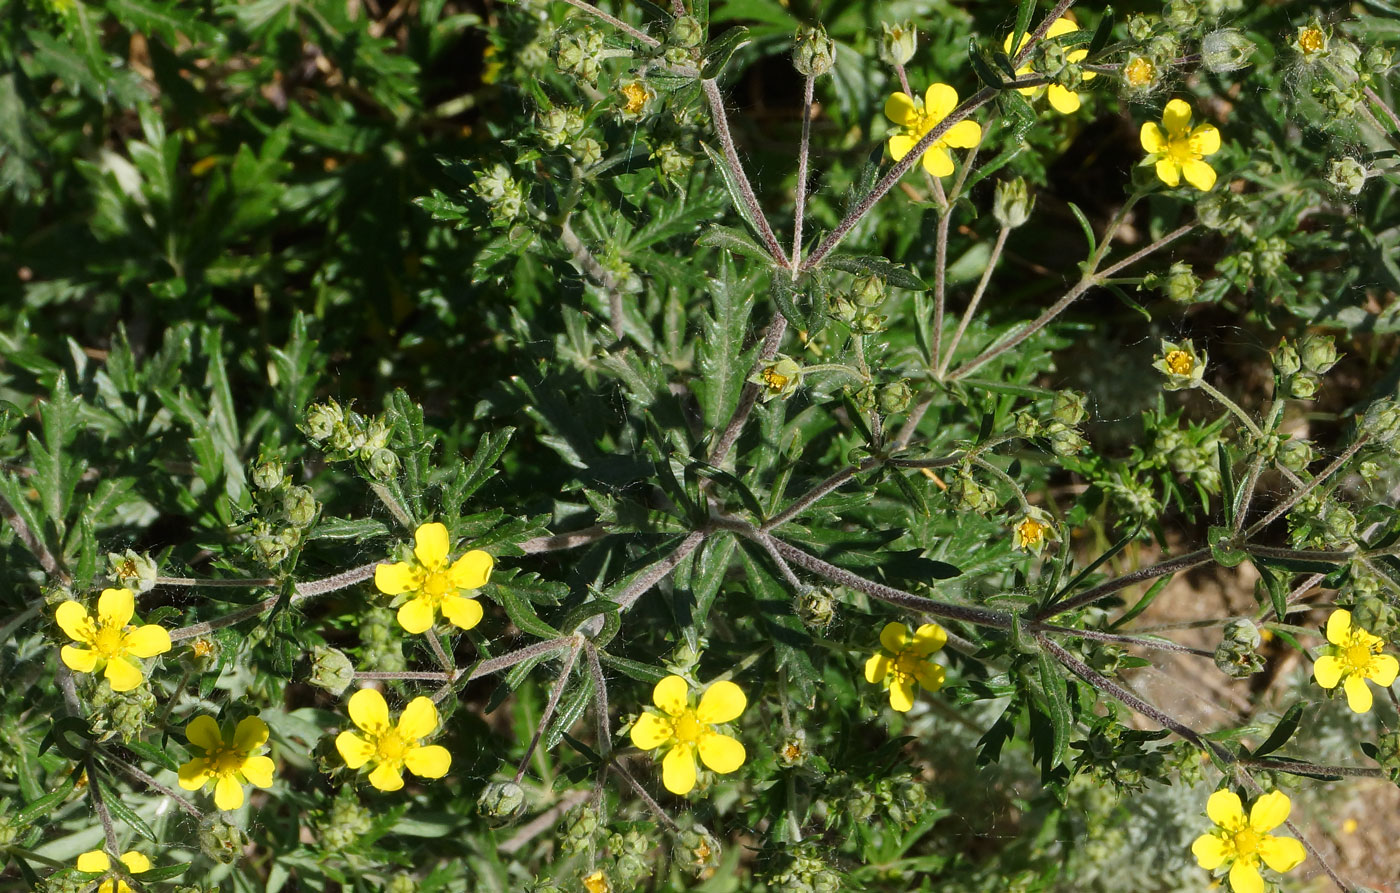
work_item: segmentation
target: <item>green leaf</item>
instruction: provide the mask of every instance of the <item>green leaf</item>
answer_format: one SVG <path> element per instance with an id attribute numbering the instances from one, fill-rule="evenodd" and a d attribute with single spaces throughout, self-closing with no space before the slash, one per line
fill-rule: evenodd
<path id="1" fill-rule="evenodd" d="M 633 679 L 644 683 L 653 684 L 670 675 L 669 671 L 661 667 L 643 663 L 622 657 L 600 650 L 598 654 L 599 662 L 616 670 Z"/>
<path id="2" fill-rule="evenodd" d="M 823 261 L 823 266 L 827 266 L 859 276 L 875 275 L 884 278 L 890 285 L 909 290 L 924 291 L 930 288 L 925 282 L 902 266 L 890 262 L 880 257 L 841 255 L 832 254 Z"/>
<path id="3" fill-rule="evenodd" d="M 1036 0 L 1021 0 L 1015 20 L 1015 24 L 1010 45 L 1013 54 L 1020 50 L 1023 38 L 1027 34 L 1036 4 Z"/>
<path id="4" fill-rule="evenodd" d="M 974 36 L 969 39 L 967 50 L 969 60 L 977 77 L 986 85 L 993 88 L 1002 89 L 1005 84 L 1005 79 L 998 73 L 997 68 L 979 44 L 975 36 Z"/>
<path id="5" fill-rule="evenodd" d="M 1248 553 L 1234 544 L 1235 534 L 1232 528 L 1220 526 L 1211 526 L 1208 532 L 1208 542 L 1215 560 L 1224 567 L 1235 567 L 1248 558 Z"/>
<path id="6" fill-rule="evenodd" d="M 1082 210 L 1072 202 L 1066 202 L 1067 205 L 1074 215 L 1088 243 L 1088 251 L 1090 255 L 1093 255 L 1097 249 L 1097 245 L 1095 233 L 1092 225 Z"/>
<path id="7" fill-rule="evenodd" d="M 722 248 L 732 253 L 758 260 L 773 265 L 773 259 L 765 249 L 739 230 L 718 225 L 710 225 L 696 241 L 696 246 Z"/>
<path id="8" fill-rule="evenodd" d="M 1105 6 L 1089 47 L 1089 54 L 1091 59 L 1106 46 L 1111 38 L 1115 20 L 1115 14 L 1112 6 Z"/>
<path id="9" fill-rule="evenodd" d="M 1063 757 L 1068 745 L 1071 726 L 1070 711 L 1064 688 L 1065 683 L 1046 653 L 1041 652 L 1036 655 L 1041 686 L 1047 701 L 1053 731 L 1052 746 L 1048 767 L 1042 766 L 1043 770 L 1063 763 Z"/>
<path id="10" fill-rule="evenodd" d="M 1148 590 L 1136 604 L 1110 625 L 1110 629 L 1117 629 L 1125 625 L 1146 610 L 1157 597 L 1166 587 L 1174 575 L 1165 575 L 1154 582 Z"/>
<path id="11" fill-rule="evenodd" d="M 154 832 L 146 822 L 129 806 L 118 792 L 109 786 L 100 775 L 89 779 L 90 783 L 100 785 L 103 801 L 113 817 L 121 821 L 142 837 L 153 843 L 161 843 Z"/>
<path id="12" fill-rule="evenodd" d="M 1253 753 L 1253 757 L 1260 758 L 1272 753 L 1286 744 L 1300 725 L 1304 706 L 1303 702 L 1299 702 L 1292 705 L 1280 719 L 1268 737 Z"/>
<path id="13" fill-rule="evenodd" d="M 730 197 L 732 205 L 748 225 L 755 235 L 759 235 L 761 231 L 757 220 L 752 211 L 745 202 L 737 181 L 729 169 L 727 160 L 718 152 L 707 144 L 701 143 L 702 147 L 709 158 L 714 169 L 720 176 Z"/>
<path id="14" fill-rule="evenodd" d="M 749 29 L 744 26 L 735 26 L 728 29 L 705 48 L 704 59 L 701 66 L 701 79 L 712 80 L 718 78 L 734 54 L 741 48 L 749 43 Z"/>
<path id="15" fill-rule="evenodd" d="M 493 588 L 493 593 L 507 613 L 513 623 L 523 632 L 542 639 L 553 639 L 562 637 L 562 633 L 539 618 L 530 603 L 519 596 L 509 587 L 498 587 Z"/>

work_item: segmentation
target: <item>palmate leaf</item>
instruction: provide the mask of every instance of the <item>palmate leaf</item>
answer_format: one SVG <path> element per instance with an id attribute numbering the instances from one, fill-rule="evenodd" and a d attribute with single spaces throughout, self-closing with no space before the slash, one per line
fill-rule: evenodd
<path id="1" fill-rule="evenodd" d="M 753 277 L 740 278 L 733 263 L 727 258 L 721 258 L 718 275 L 709 281 L 711 311 L 702 316 L 697 354 L 697 366 L 701 377 L 691 384 L 701 407 L 705 423 L 712 430 L 719 430 L 734 413 L 751 361 L 752 349 L 743 347 L 754 305 Z"/>

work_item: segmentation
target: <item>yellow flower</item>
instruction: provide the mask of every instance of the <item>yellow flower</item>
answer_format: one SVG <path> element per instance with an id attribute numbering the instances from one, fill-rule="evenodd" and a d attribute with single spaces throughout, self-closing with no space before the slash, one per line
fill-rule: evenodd
<path id="1" fill-rule="evenodd" d="M 1292 807 L 1289 798 L 1278 790 L 1259 797 L 1252 806 L 1247 819 L 1240 798 L 1231 791 L 1223 790 L 1213 793 L 1207 803 L 1207 814 L 1217 827 L 1196 839 L 1192 846 L 1192 851 L 1201 867 L 1209 871 L 1227 867 L 1230 885 L 1234 893 L 1265 893 L 1266 884 L 1259 871 L 1260 860 L 1275 872 L 1284 873 L 1305 861 L 1306 853 L 1301 843 L 1291 837 L 1278 837 L 1267 833 L 1285 822 Z"/>
<path id="2" fill-rule="evenodd" d="M 1122 69 L 1124 79 L 1131 88 L 1142 89 L 1151 85 L 1156 77 L 1156 67 L 1147 59 L 1140 56 L 1134 56 Z"/>
<path id="3" fill-rule="evenodd" d="M 239 722 L 227 745 L 218 724 L 212 716 L 200 715 L 186 726 L 186 736 L 190 744 L 204 753 L 179 766 L 179 785 L 186 790 L 197 790 L 214 781 L 214 803 L 221 810 L 236 810 L 244 804 L 243 783 L 262 788 L 271 787 L 275 765 L 271 758 L 260 754 L 270 735 L 266 722 L 255 716 L 246 717 Z"/>
<path id="4" fill-rule="evenodd" d="M 651 97 L 651 92 L 644 83 L 634 80 L 621 85 L 620 90 L 623 100 L 622 112 L 626 117 L 638 117 L 645 111 L 647 104 Z"/>
<path id="5" fill-rule="evenodd" d="M 923 137 L 945 119 L 958 105 L 958 96 L 953 87 L 936 82 L 928 88 L 922 101 L 914 99 L 902 92 L 893 93 L 885 103 L 884 113 L 889 120 L 899 126 L 889 137 L 888 144 L 891 155 L 896 162 L 903 159 Z M 973 121 L 965 119 L 955 124 L 929 146 L 922 158 L 923 167 L 931 176 L 944 177 L 954 172 L 954 166 L 947 148 L 973 148 L 980 142 L 982 134 L 980 125 Z"/>
<path id="6" fill-rule="evenodd" d="M 1202 159 L 1219 151 L 1221 144 L 1220 132 L 1211 124 L 1202 124 L 1192 129 L 1190 125 L 1192 114 L 1190 106 L 1183 100 L 1173 99 L 1165 106 L 1161 128 L 1154 122 L 1143 123 L 1140 134 L 1142 148 L 1152 157 L 1158 178 L 1169 187 L 1179 186 L 1183 174 L 1188 183 L 1203 191 L 1209 191 L 1216 183 L 1216 172 Z"/>
<path id="7" fill-rule="evenodd" d="M 582 882 L 585 890 L 589 893 L 612 893 L 612 887 L 605 874 L 602 870 L 596 870 L 584 877 Z"/>
<path id="8" fill-rule="evenodd" d="M 1297 34 L 1295 41 L 1295 46 L 1305 56 L 1312 56 L 1322 53 L 1326 50 L 1328 41 L 1325 32 L 1315 24 L 1311 24 L 1300 29 Z"/>
<path id="9" fill-rule="evenodd" d="M 1344 688 L 1350 709 L 1356 713 L 1366 713 L 1372 709 L 1373 697 L 1365 679 L 1387 688 L 1394 683 L 1400 670 L 1400 662 L 1395 657 L 1381 653 L 1386 643 L 1379 637 L 1353 624 L 1350 612 L 1339 608 L 1331 614 L 1326 625 L 1326 635 L 1329 645 L 1324 648 L 1325 654 L 1317 659 L 1314 665 L 1314 678 L 1323 688 L 1332 689 L 1344 680 Z"/>
<path id="10" fill-rule="evenodd" d="M 103 873 L 111 870 L 111 862 L 106 852 L 95 850 L 80 854 L 75 865 L 79 871 L 91 873 Z M 133 850 L 122 854 L 120 858 L 128 874 L 134 875 L 144 873 L 152 867 L 148 857 L 141 853 Z M 132 889 L 125 881 L 108 878 L 97 887 L 97 893 L 132 893 Z"/>
<path id="11" fill-rule="evenodd" d="M 1048 541 L 1055 541 L 1057 537 L 1052 518 L 1046 511 L 1037 507 L 1029 507 L 1023 517 L 1012 526 L 1014 548 L 1023 551 L 1040 553 Z"/>
<path id="12" fill-rule="evenodd" d="M 134 595 L 129 589 L 104 589 L 98 600 L 96 618 L 91 617 L 82 604 L 71 600 L 61 603 L 56 610 L 55 619 L 66 636 L 89 647 L 63 646 L 60 653 L 63 663 L 76 672 L 91 673 L 105 664 L 105 677 L 113 691 L 122 692 L 136 688 L 144 680 L 144 671 L 138 660 L 152 657 L 170 650 L 171 642 L 166 630 L 155 624 L 136 626 L 130 624 L 134 611 Z"/>
<path id="13" fill-rule="evenodd" d="M 943 668 L 927 658 L 946 644 L 947 634 L 941 626 L 931 623 L 920 626 L 911 637 L 906 626 L 898 622 L 890 622 L 884 627 L 880 635 L 881 650 L 870 657 L 865 664 L 865 678 L 870 683 L 888 687 L 891 707 L 899 712 L 907 712 L 912 708 L 916 684 L 926 690 L 932 692 L 939 690 L 944 683 L 945 673 Z"/>
<path id="14" fill-rule="evenodd" d="M 374 584 L 383 594 L 411 596 L 399 607 L 397 618 L 403 629 L 412 634 L 422 633 L 432 627 L 438 611 L 451 623 L 464 630 L 474 628 L 484 615 L 479 601 L 459 595 L 461 591 L 478 589 L 487 583 L 494 564 L 493 556 L 481 550 L 471 550 L 449 566 L 450 541 L 447 529 L 442 523 L 422 524 L 415 533 L 414 562 L 383 563 L 376 568 Z"/>
<path id="15" fill-rule="evenodd" d="M 716 682 L 706 689 L 697 707 L 690 707 L 688 685 L 680 676 L 671 675 L 658 682 L 654 688 L 653 700 L 660 713 L 649 710 L 641 715 L 631 728 L 630 735 L 633 744 L 642 750 L 651 750 L 667 744 L 671 745 L 663 760 L 663 783 L 667 790 L 678 795 L 688 794 L 696 784 L 696 752 L 706 767 L 720 774 L 732 773 L 745 763 L 746 751 L 738 740 L 715 729 L 715 725 L 730 722 L 738 718 L 746 706 L 746 697 L 738 685 L 728 681 Z"/>
<path id="16" fill-rule="evenodd" d="M 1077 93 L 1057 84 L 1020 88 L 1019 93 L 1033 99 L 1044 89 L 1052 108 L 1063 114 L 1070 114 L 1081 108 L 1081 98 Z M 1079 30 L 1076 24 L 1067 17 L 1061 17 L 1054 22 L 1046 33 L 1046 39 L 1053 39 Z M 1088 49 L 1075 49 L 1066 53 L 1064 57 L 1068 63 L 1078 63 L 1088 56 Z M 1020 43 L 1014 52 L 1011 47 L 1013 35 L 1008 34 L 1004 41 L 1004 51 L 1013 57 L 1027 42 L 1029 35 L 1023 35 Z M 1020 77 L 1035 73 L 1034 67 L 1029 64 L 1017 70 L 1017 76 Z M 1097 76 L 1094 72 L 1086 71 L 1082 75 L 1083 81 L 1088 81 Z"/>
<path id="17" fill-rule="evenodd" d="M 416 776 L 435 779 L 443 777 L 451 766 L 451 754 L 441 745 L 424 745 L 420 742 L 439 727 L 438 713 L 430 697 L 416 697 L 405 707 L 396 725 L 392 725 L 385 699 L 377 690 L 366 688 L 356 692 L 349 700 L 348 711 L 353 722 L 363 731 L 363 735 L 348 731 L 341 732 L 336 739 L 336 747 L 350 770 L 358 769 L 372 761 L 376 766 L 369 775 L 370 784 L 382 791 L 397 791 L 403 787 L 402 771 L 405 767 Z"/>
<path id="18" fill-rule="evenodd" d="M 1173 374 L 1187 376 L 1194 370 L 1195 360 L 1186 352 L 1178 349 L 1171 351 L 1165 355 L 1164 360 L 1168 368 Z"/>

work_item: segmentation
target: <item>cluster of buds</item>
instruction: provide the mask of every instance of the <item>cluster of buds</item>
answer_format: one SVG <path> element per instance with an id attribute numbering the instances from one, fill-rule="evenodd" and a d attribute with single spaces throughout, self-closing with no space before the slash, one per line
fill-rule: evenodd
<path id="1" fill-rule="evenodd" d="M 398 473 L 399 458 L 389 447 L 390 426 L 382 415 L 366 417 L 331 400 L 321 404 L 314 404 L 307 409 L 302 431 L 322 449 L 327 460 L 331 462 L 358 460 L 372 477 L 378 480 L 390 480 Z"/>
<path id="2" fill-rule="evenodd" d="M 1185 430 L 1173 427 L 1160 427 L 1154 433 L 1152 455 L 1169 466 L 1176 474 L 1188 477 L 1197 482 L 1208 492 L 1217 492 L 1220 482 L 1218 459 L 1219 438 L 1215 433 L 1189 428 Z"/>
<path id="3" fill-rule="evenodd" d="M 622 832 L 612 832 L 607 836 L 606 845 L 613 858 L 611 875 L 619 889 L 634 890 L 642 888 L 641 881 L 651 874 L 648 856 L 655 846 L 655 841 L 636 827 Z"/>
<path id="4" fill-rule="evenodd" d="M 1225 624 L 1222 631 L 1223 637 L 1214 654 L 1215 665 L 1224 673 L 1234 678 L 1244 678 L 1261 671 L 1265 662 L 1263 656 L 1258 651 L 1262 638 L 1258 628 L 1251 619 L 1237 618 Z"/>
<path id="5" fill-rule="evenodd" d="M 584 113 L 579 109 L 569 106 L 553 106 L 537 114 L 536 123 L 541 143 L 548 149 L 556 149 L 563 145 L 572 143 L 581 133 L 585 125 Z"/>
<path id="6" fill-rule="evenodd" d="M 322 849 L 328 853 L 342 853 L 353 845 L 371 829 L 373 822 L 370 810 L 361 805 L 350 787 L 344 787 L 338 793 L 329 810 L 313 817 L 311 823 Z"/>
<path id="7" fill-rule="evenodd" d="M 1307 548 L 1336 549 L 1348 549 L 1354 546 L 1358 524 L 1355 514 L 1345 505 L 1335 500 L 1319 494 L 1313 494 L 1299 502 L 1295 510 L 1289 517 L 1292 539 L 1295 545 Z"/>
<path id="8" fill-rule="evenodd" d="M 1055 455 L 1065 457 L 1076 455 L 1089 445 L 1080 431 L 1079 425 L 1089 417 L 1085 393 L 1067 389 L 1056 393 L 1051 409 L 1051 418 L 1043 421 L 1030 411 L 1024 410 L 1017 413 L 1014 419 L 1018 434 L 1026 438 L 1044 438 Z"/>
<path id="9" fill-rule="evenodd" d="M 663 177 L 676 183 L 690 170 L 694 162 L 694 157 L 683 150 L 674 141 L 665 141 L 656 146 L 649 157 L 657 163 L 657 168 Z"/>
<path id="10" fill-rule="evenodd" d="M 201 823 L 197 834 L 200 850 L 204 855 L 219 864 L 231 864 L 239 859 L 249 844 L 249 837 L 238 825 L 226 818 L 226 814 L 221 812 L 209 812 Z"/>
<path id="11" fill-rule="evenodd" d="M 403 638 L 400 634 L 394 612 L 383 606 L 374 606 L 362 612 L 359 633 L 361 646 L 360 659 L 364 669 L 379 672 L 400 672 L 406 669 L 406 661 L 402 651 Z"/>
<path id="12" fill-rule="evenodd" d="M 604 57 L 604 37 L 598 30 L 591 28 L 584 28 L 577 32 L 563 32 L 557 38 L 552 55 L 560 71 L 572 75 L 588 85 L 595 85 L 601 69 L 601 62 Z"/>
<path id="13" fill-rule="evenodd" d="M 283 562 L 301 546 L 307 533 L 320 515 L 320 505 L 309 487 L 292 484 L 281 459 L 264 457 L 253 467 L 251 475 L 255 485 L 254 497 L 258 508 L 259 518 L 253 522 L 250 532 L 250 542 L 257 559 L 266 566 L 271 567 Z"/>
<path id="14" fill-rule="evenodd" d="M 1163 736 L 1162 732 L 1130 729 L 1116 724 L 1092 728 L 1084 741 L 1072 743 L 1071 747 L 1081 752 L 1075 759 L 1075 771 L 1087 773 L 1098 781 L 1111 785 L 1119 792 L 1140 791 L 1151 781 L 1165 781 L 1169 773 L 1168 763 L 1169 749 L 1151 746 Z"/>
<path id="15" fill-rule="evenodd" d="M 994 491 L 979 484 L 973 476 L 969 468 L 963 466 L 949 482 L 946 492 L 957 508 L 961 510 L 972 511 L 985 516 L 996 509 L 998 502 Z"/>
<path id="16" fill-rule="evenodd" d="M 90 704 L 92 712 L 89 718 L 92 732 L 101 740 L 119 737 L 124 741 L 133 741 L 148 727 L 149 719 L 156 709 L 156 698 L 148 685 L 144 683 L 125 692 L 115 692 L 107 684 L 93 687 Z"/>
<path id="17" fill-rule="evenodd" d="M 563 828 L 558 837 L 557 844 L 562 853 L 568 854 L 588 852 L 593 846 L 594 839 L 599 831 L 600 823 L 597 809 L 586 803 L 572 810 L 566 815 Z"/>
<path id="18" fill-rule="evenodd" d="M 877 334 L 886 327 L 887 319 L 877 312 L 887 297 L 886 283 L 882 277 L 874 275 L 857 278 L 850 291 L 835 298 L 832 303 L 832 316 L 847 325 L 854 334 L 867 335 Z"/>
<path id="19" fill-rule="evenodd" d="M 767 889 L 781 893 L 838 893 L 842 888 L 841 876 L 812 849 L 804 847 L 793 854 L 784 869 L 767 877 Z"/>
<path id="20" fill-rule="evenodd" d="M 511 174 L 509 167 L 503 163 L 497 163 L 478 172 L 474 181 L 470 188 L 475 195 L 487 205 L 493 222 L 499 225 L 505 225 L 519 216 L 524 208 L 525 198 L 525 189 Z"/>
<path id="21" fill-rule="evenodd" d="M 1273 362 L 1283 395 L 1297 399 L 1312 399 L 1320 389 L 1322 378 L 1340 359 L 1332 336 L 1307 334 L 1295 345 L 1283 339 L 1273 353 Z"/>

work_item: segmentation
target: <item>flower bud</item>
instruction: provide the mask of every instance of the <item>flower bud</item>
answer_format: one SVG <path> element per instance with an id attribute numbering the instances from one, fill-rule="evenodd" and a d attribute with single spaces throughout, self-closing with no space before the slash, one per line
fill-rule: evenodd
<path id="1" fill-rule="evenodd" d="M 1392 638 L 1396 620 L 1396 611 L 1383 599 L 1372 594 L 1357 600 L 1351 610 L 1353 623 L 1357 627 L 1388 640 Z"/>
<path id="2" fill-rule="evenodd" d="M 519 216 L 524 207 L 525 193 L 523 188 L 512 176 L 509 168 L 505 164 L 497 163 L 478 172 L 470 189 L 480 199 L 487 204 L 495 223 L 503 224 Z M 351 442 L 341 444 L 340 448 L 347 448 L 354 444 L 351 438 Z M 337 426 L 332 436 L 339 432 L 341 426 Z"/>
<path id="3" fill-rule="evenodd" d="M 108 558 L 112 577 L 119 587 L 128 589 L 138 594 L 149 591 L 154 587 L 158 573 L 158 568 L 154 560 L 143 554 L 128 549 L 121 553 L 109 553 Z"/>
<path id="4" fill-rule="evenodd" d="M 1034 208 L 1035 200 L 1029 193 L 1026 181 L 1019 177 L 1011 180 L 999 180 L 996 185 L 994 197 L 993 212 L 995 218 L 1003 228 L 1014 228 L 1023 225 L 1029 218 Z"/>
<path id="5" fill-rule="evenodd" d="M 747 381 L 759 386 L 760 399 L 764 402 L 777 398 L 786 399 L 796 392 L 802 383 L 803 370 L 795 361 L 782 355 L 777 355 L 774 360 L 768 363 Z"/>
<path id="6" fill-rule="evenodd" d="M 478 810 L 484 815 L 493 819 L 504 820 L 500 823 L 508 823 L 523 813 L 525 805 L 525 794 L 523 788 L 513 781 L 505 782 L 498 781 L 487 784 L 479 796 L 477 802 Z"/>
<path id="7" fill-rule="evenodd" d="M 319 509 L 318 503 L 309 487 L 297 485 L 287 488 L 283 496 L 282 507 L 283 512 L 290 522 L 299 527 L 305 527 L 311 524 L 315 519 Z"/>
<path id="8" fill-rule="evenodd" d="M 569 148 L 573 157 L 581 166 L 588 167 L 596 164 L 601 160 L 604 148 L 602 143 L 590 136 L 584 136 L 572 141 Z"/>
<path id="9" fill-rule="evenodd" d="M 1295 346 L 1283 338 L 1273 352 L 1273 364 L 1275 372 L 1281 377 L 1287 377 L 1299 371 L 1301 367 L 1301 361 Z"/>
<path id="10" fill-rule="evenodd" d="M 859 306 L 869 309 L 877 308 L 885 299 L 887 294 L 885 280 L 877 275 L 870 275 L 856 279 L 852 292 L 854 300 Z"/>
<path id="11" fill-rule="evenodd" d="M 1385 444 L 1390 443 L 1400 432 L 1400 406 L 1393 398 L 1375 402 L 1367 410 L 1360 424 L 1361 431 L 1369 436 L 1374 443 Z"/>
<path id="12" fill-rule="evenodd" d="M 1291 439 L 1281 444 L 1278 450 L 1278 461 L 1285 467 L 1300 474 L 1313 460 L 1314 456 L 1311 446 L 1305 440 Z"/>
<path id="13" fill-rule="evenodd" d="M 1202 64 L 1212 73 L 1224 73 L 1234 71 L 1248 66 L 1256 48 L 1254 43 L 1238 28 L 1226 28 L 1207 33 L 1202 40 L 1201 47 Z"/>
<path id="14" fill-rule="evenodd" d="M 1054 454 L 1061 457 L 1068 457 L 1078 454 L 1089 445 L 1087 441 L 1076 428 L 1067 425 L 1059 421 L 1053 421 L 1046 426 L 1044 433 L 1049 440 L 1051 449 Z"/>
<path id="15" fill-rule="evenodd" d="M 1171 301 L 1185 305 L 1194 302 L 1202 281 L 1194 275 L 1192 268 L 1189 264 L 1182 262 L 1174 262 L 1171 267 L 1166 282 L 1166 293 Z"/>
<path id="16" fill-rule="evenodd" d="M 340 650 L 325 645 L 316 645 L 311 652 L 311 666 L 308 682 L 335 695 L 339 695 L 348 687 L 354 676 L 354 668 L 349 658 Z"/>
<path id="17" fill-rule="evenodd" d="M 191 673 L 197 674 L 206 672 L 214 668 L 218 663 L 220 652 L 220 647 L 217 641 L 213 638 L 205 636 L 197 636 L 187 642 L 187 648 L 180 653 L 179 660 L 182 666 Z"/>
<path id="18" fill-rule="evenodd" d="M 880 59 L 887 64 L 895 67 L 907 65 L 917 51 L 917 31 L 910 21 L 892 24 L 885 22 L 881 22 L 882 34 L 879 49 Z"/>
<path id="19" fill-rule="evenodd" d="M 575 853 L 587 851 L 599 828 L 599 817 L 596 809 L 586 804 L 572 810 L 565 818 L 564 827 L 558 839 L 559 849 L 565 853 Z"/>
<path id="20" fill-rule="evenodd" d="M 881 412 L 887 416 L 904 412 L 912 401 L 913 391 L 909 384 L 906 380 L 902 379 L 879 388 L 878 405 Z"/>
<path id="21" fill-rule="evenodd" d="M 1223 640 L 1216 650 L 1214 657 L 1217 667 L 1226 674 L 1234 678 L 1243 678 L 1258 672 L 1263 669 L 1265 662 L 1263 656 L 1256 652 L 1263 638 L 1254 622 L 1248 619 L 1234 619 L 1223 626 Z"/>
<path id="22" fill-rule="evenodd" d="M 809 589 L 800 596 L 798 606 L 800 619 L 808 626 L 820 630 L 826 629 L 835 617 L 837 601 L 832 592 L 824 588 Z"/>
<path id="23" fill-rule="evenodd" d="M 671 42 L 676 46 L 688 48 L 697 46 L 704 40 L 704 28 L 696 17 L 689 15 L 683 15 L 676 18 L 671 27 Z"/>
<path id="24" fill-rule="evenodd" d="M 369 460 L 368 469 L 371 475 L 376 479 L 382 481 L 392 480 L 397 474 L 399 466 L 399 458 L 391 449 L 381 448 L 374 451 Z"/>
<path id="25" fill-rule="evenodd" d="M 252 479 L 254 486 L 261 490 L 274 490 L 282 486 L 286 479 L 284 465 L 280 458 L 272 457 L 261 460 L 254 468 L 252 474 Z"/>
<path id="26" fill-rule="evenodd" d="M 1289 377 L 1285 383 L 1285 392 L 1294 399 L 1312 399 L 1320 388 L 1320 379 L 1316 376 L 1306 372 L 1299 372 Z"/>
<path id="27" fill-rule="evenodd" d="M 1129 15 L 1126 23 L 1128 34 L 1131 40 L 1141 43 L 1151 38 L 1154 28 L 1153 21 L 1146 16 L 1139 14 Z"/>
<path id="28" fill-rule="evenodd" d="M 835 48 L 824 27 L 800 26 L 796 33 L 793 59 L 795 67 L 800 74 L 813 78 L 822 76 L 832 69 L 835 59 Z"/>
<path id="29" fill-rule="evenodd" d="M 1066 425 L 1074 426 L 1084 421 L 1089 415 L 1086 405 L 1086 394 L 1072 389 L 1065 389 L 1057 392 L 1054 398 L 1051 411 L 1054 418 Z"/>
<path id="30" fill-rule="evenodd" d="M 1188 29 L 1195 25 L 1199 15 L 1199 11 L 1193 0 L 1168 0 L 1164 10 L 1164 21 L 1174 29 L 1179 31 Z"/>
<path id="31" fill-rule="evenodd" d="M 230 864 L 239 859 L 249 842 L 248 836 L 236 825 L 225 818 L 222 812 L 210 812 L 202 822 L 198 832 L 198 839 L 201 852 L 207 857 L 221 864 Z"/>
<path id="32" fill-rule="evenodd" d="M 318 443 L 324 441 L 330 437 L 337 426 L 343 423 L 343 411 L 336 401 L 332 400 L 324 404 L 314 404 L 307 409 L 302 430 L 310 439 Z"/>
<path id="33" fill-rule="evenodd" d="M 582 885 L 585 893 L 613 893 L 613 887 L 604 871 L 600 869 L 595 869 L 582 877 Z"/>
<path id="34" fill-rule="evenodd" d="M 1346 192 L 1351 195 L 1357 195 L 1362 191 L 1369 173 L 1367 168 L 1358 160 L 1349 156 L 1330 160 L 1327 176 L 1328 182 L 1337 188 Z"/>
<path id="35" fill-rule="evenodd" d="M 693 158 L 683 152 L 672 142 L 667 141 L 658 145 L 652 153 L 651 158 L 657 161 L 659 169 L 663 176 L 673 179 L 677 179 L 689 169 L 693 163 Z"/>
<path id="36" fill-rule="evenodd" d="M 1335 348 L 1333 336 L 1325 335 L 1307 334 L 1301 341 L 1298 349 L 1303 367 L 1314 374 L 1322 375 L 1329 371 L 1338 360 L 1339 356 Z"/>
<path id="37" fill-rule="evenodd" d="M 1020 436 L 1028 438 L 1039 436 L 1043 430 L 1040 421 L 1029 411 L 1021 410 L 1014 415 L 1014 423 L 1017 431 Z"/>
<path id="38" fill-rule="evenodd" d="M 678 865 L 699 879 L 703 880 L 712 876 L 719 865 L 722 851 L 719 842 L 711 832 L 703 826 L 696 824 L 681 831 L 677 834 L 673 850 L 673 858 Z"/>
<path id="39" fill-rule="evenodd" d="M 419 886 L 418 882 L 411 874 L 405 873 L 398 873 L 392 877 L 389 883 L 384 889 L 386 893 L 417 893 Z"/>

